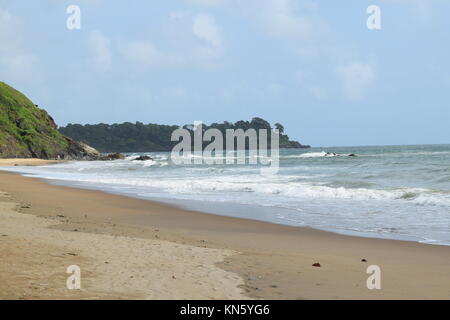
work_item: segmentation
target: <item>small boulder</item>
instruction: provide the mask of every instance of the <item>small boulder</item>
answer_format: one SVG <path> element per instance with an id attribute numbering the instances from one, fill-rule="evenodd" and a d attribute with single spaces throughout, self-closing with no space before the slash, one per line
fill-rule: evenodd
<path id="1" fill-rule="evenodd" d="M 108 156 L 106 156 L 110 159 L 108 160 L 124 160 L 125 158 L 125 156 L 123 154 L 119 153 L 111 153 L 113 154 L 108 154 Z"/>
<path id="2" fill-rule="evenodd" d="M 313 263 L 312 266 L 315 267 L 321 267 L 321 264 L 317 262 L 315 263 Z"/>
<path id="3" fill-rule="evenodd" d="M 142 155 L 144 156 L 140 156 L 132 160 L 140 161 L 155 160 L 151 157 L 146 155 Z"/>
<path id="4" fill-rule="evenodd" d="M 356 157 L 356 154 L 352 154 L 354 153 L 347 155 L 350 157 Z"/>

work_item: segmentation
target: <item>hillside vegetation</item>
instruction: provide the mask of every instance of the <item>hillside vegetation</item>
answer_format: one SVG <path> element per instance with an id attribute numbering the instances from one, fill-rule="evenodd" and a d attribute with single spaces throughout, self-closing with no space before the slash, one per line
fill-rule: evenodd
<path id="1" fill-rule="evenodd" d="M 95 150 L 86 151 L 86 146 L 66 137 L 57 130 L 57 126 L 52 118 L 45 110 L 41 109 L 28 99 L 25 95 L 3 82 L 0 82 L 0 158 L 16 158 L 69 159 L 75 159 L 90 158 L 90 153 L 95 153 Z"/>
<path id="2" fill-rule="evenodd" d="M 88 144 L 103 152 L 137 152 L 170 151 L 179 141 L 171 141 L 171 135 L 173 131 L 179 128 L 179 126 L 162 125 L 156 124 L 144 124 L 140 122 L 133 123 L 126 122 L 121 124 L 105 124 L 103 123 L 92 125 L 69 124 L 65 127 L 59 129 L 61 133 L 74 139 Z M 226 129 L 266 129 L 270 130 L 273 127 L 266 120 L 259 118 L 254 118 L 250 121 L 239 121 L 235 123 L 227 122 L 204 125 L 203 130 L 213 128 L 219 129 L 225 137 Z M 296 141 L 291 141 L 287 135 L 283 133 L 284 129 L 282 125 L 277 123 L 275 127 L 280 130 L 280 148 L 309 148 Z M 191 131 L 192 136 L 192 125 L 182 126 Z"/>

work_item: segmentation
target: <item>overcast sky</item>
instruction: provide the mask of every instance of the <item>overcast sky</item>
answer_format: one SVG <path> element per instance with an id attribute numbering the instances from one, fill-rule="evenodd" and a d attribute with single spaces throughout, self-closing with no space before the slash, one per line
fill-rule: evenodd
<path id="1" fill-rule="evenodd" d="M 209 0 L 152 1 L 70 0 L 0 0 L 0 78 L 28 95 L 34 102 L 48 111 L 59 124 L 137 121 L 167 124 L 184 124 L 199 120 L 207 123 L 214 122 L 248 120 L 256 115 L 273 123 L 281 122 L 290 136 L 306 144 L 321 146 L 450 143 L 450 0 L 340 0 Z M 81 30 L 69 30 L 66 25 L 68 5 L 77 4 L 81 10 Z M 381 10 L 381 30 L 369 30 L 366 25 L 368 5 L 377 4 Z"/>

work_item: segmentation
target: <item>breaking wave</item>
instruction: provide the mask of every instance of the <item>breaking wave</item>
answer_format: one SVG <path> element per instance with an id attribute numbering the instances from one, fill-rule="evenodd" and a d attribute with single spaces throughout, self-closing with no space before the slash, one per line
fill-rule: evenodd
<path id="1" fill-rule="evenodd" d="M 58 165 L 37 167 L 12 167 L 7 170 L 70 184 L 146 198 L 186 199 L 202 203 L 225 202 L 272 208 L 274 213 L 260 218 L 271 222 L 309 226 L 342 232 L 353 231 L 381 234 L 406 235 L 435 243 L 450 243 L 448 228 L 450 224 L 450 147 L 396 147 L 335 148 L 334 153 L 320 149 L 307 152 L 303 150 L 285 150 L 280 153 L 280 169 L 278 174 L 271 176 L 261 175 L 259 166 L 229 165 L 224 163 L 219 165 L 197 164 L 176 166 L 171 162 L 169 153 L 147 153 L 153 159 L 142 161 L 133 160 L 140 154 L 128 154 L 125 160 L 81 162 L 71 162 Z M 327 158 L 341 157 L 347 161 L 336 160 L 323 161 Z M 343 158 L 355 153 L 358 160 L 353 161 L 351 157 Z M 214 211 L 214 204 L 204 211 Z M 188 158 L 196 159 L 197 155 L 189 155 Z M 257 214 L 251 217 L 258 219 Z"/>

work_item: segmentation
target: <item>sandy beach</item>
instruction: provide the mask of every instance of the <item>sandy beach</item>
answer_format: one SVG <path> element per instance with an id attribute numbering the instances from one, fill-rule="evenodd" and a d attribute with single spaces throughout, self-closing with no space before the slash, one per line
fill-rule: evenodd
<path id="1" fill-rule="evenodd" d="M 0 159 L 0 166 L 36 166 L 54 164 L 61 163 L 65 161 L 58 160 L 54 160 L 32 159 L 27 159 L 18 158 L 14 159 Z"/>
<path id="2" fill-rule="evenodd" d="M 188 211 L 155 202 L 99 192 L 51 185 L 40 180 L 0 171 L 0 299 L 7 299 L 428 299 L 450 299 L 450 247 L 429 245 L 404 241 L 373 239 L 340 235 L 311 229 L 286 226 Z M 70 265 L 81 266 L 82 290 L 66 289 L 67 269 Z M 378 265 L 381 269 L 381 290 L 369 290 L 366 286 L 367 275 L 366 270 L 369 265 Z M 42 162 L 15 160 L 0 160 L 0 166 L 46 164 Z M 313 267 L 313 263 L 320 263 L 320 267 Z"/>

